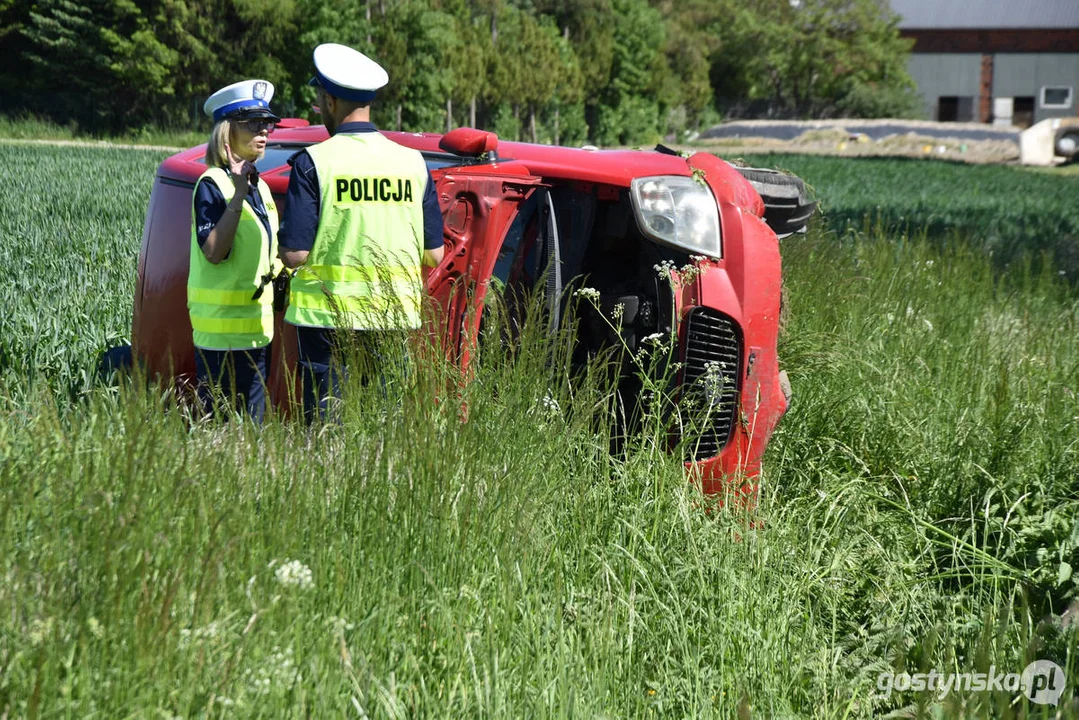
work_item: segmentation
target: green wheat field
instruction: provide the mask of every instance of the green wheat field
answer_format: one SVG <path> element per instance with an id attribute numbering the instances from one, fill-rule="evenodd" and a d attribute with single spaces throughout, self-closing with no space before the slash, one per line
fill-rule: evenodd
<path id="1" fill-rule="evenodd" d="M 647 422 L 618 455 L 611 455 L 604 367 L 570 375 L 565 337 L 526 327 L 518 353 L 486 348 L 460 397 L 433 403 L 452 368 L 424 364 L 389 394 L 354 387 L 342 423 L 311 433 L 288 421 L 193 423 L 176 399 L 137 381 L 109 385 L 94 379 L 98 352 L 128 337 L 139 239 L 159 151 L 0 144 L 0 302 L 0 718 L 376 717 L 1077 718 L 1079 710 L 1079 596 L 1079 177 L 924 161 L 758 157 L 748 163 L 794 170 L 812 185 L 825 208 L 808 235 L 783 239 L 787 312 L 779 351 L 795 397 L 766 454 L 758 509 L 723 509 L 696 493 L 667 445 L 662 422 Z M 1020 672 L 1039 658 L 1060 666 L 1066 684 L 1057 706 L 1033 704 L 1016 689 L 883 692 L 882 674 Z"/>

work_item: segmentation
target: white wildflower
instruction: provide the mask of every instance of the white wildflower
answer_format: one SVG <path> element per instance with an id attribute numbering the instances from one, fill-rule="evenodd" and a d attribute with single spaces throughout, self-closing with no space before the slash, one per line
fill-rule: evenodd
<path id="1" fill-rule="evenodd" d="M 538 415 L 539 423 L 544 426 L 548 423 L 562 418 L 562 410 L 556 398 L 555 399 L 549 390 L 544 397 L 535 404 L 533 408 L 529 410 L 528 415 Z"/>
<path id="2" fill-rule="evenodd" d="M 923 318 L 923 322 L 928 332 L 932 332 L 934 329 L 934 327 L 932 323 L 929 319 Z"/>
<path id="3" fill-rule="evenodd" d="M 336 616 L 331 616 L 327 621 L 327 625 L 332 628 L 335 634 L 339 635 L 345 632 L 352 631 L 355 627 L 354 623 L 348 621 L 347 619 Z"/>
<path id="4" fill-rule="evenodd" d="M 615 305 L 612 310 L 612 316 L 615 321 L 621 321 L 623 317 L 625 308 L 625 304 L 620 302 Z"/>
<path id="5" fill-rule="evenodd" d="M 593 288 L 584 287 L 575 291 L 575 296 L 591 301 L 598 301 L 600 297 L 599 291 Z"/>
<path id="6" fill-rule="evenodd" d="M 43 619 L 37 618 L 32 623 L 29 632 L 29 637 L 31 644 L 35 646 L 43 644 L 44 642 L 52 633 L 54 622 L 52 618 Z"/>
<path id="7" fill-rule="evenodd" d="M 302 677 L 296 671 L 296 665 L 293 659 L 293 652 L 291 648 L 281 649 L 276 645 L 261 666 L 255 669 L 249 669 L 244 673 L 244 677 L 253 693 L 259 695 L 269 694 L 274 688 L 285 688 L 301 681 Z"/>
<path id="8" fill-rule="evenodd" d="M 680 281 L 684 284 L 688 284 L 694 280 L 703 272 L 703 268 L 697 264 L 690 263 L 681 267 L 678 272 Z"/>
<path id="9" fill-rule="evenodd" d="M 180 639 L 179 646 L 184 649 L 190 645 L 202 642 L 215 640 L 221 633 L 222 626 L 216 621 L 213 621 L 204 626 L 191 629 L 186 628 L 180 629 Z"/>
<path id="10" fill-rule="evenodd" d="M 641 344 L 650 344 L 658 346 L 662 345 L 666 341 L 667 335 L 663 333 L 654 333 L 644 337 L 641 341 Z"/>
<path id="11" fill-rule="evenodd" d="M 704 392 L 704 394 L 709 404 L 714 405 L 718 403 L 722 398 L 722 393 L 727 383 L 727 381 L 724 375 L 724 370 L 727 364 L 719 361 L 711 361 L 704 364 L 704 372 L 698 380 Z"/>
<path id="12" fill-rule="evenodd" d="M 288 586 L 294 586 L 300 589 L 307 589 L 313 586 L 312 570 L 298 560 L 287 560 L 276 569 L 275 574 L 276 579 L 281 585 Z"/>
<path id="13" fill-rule="evenodd" d="M 670 279 L 671 274 L 677 269 L 673 261 L 666 260 L 658 264 L 654 265 L 654 269 L 660 279 Z"/>

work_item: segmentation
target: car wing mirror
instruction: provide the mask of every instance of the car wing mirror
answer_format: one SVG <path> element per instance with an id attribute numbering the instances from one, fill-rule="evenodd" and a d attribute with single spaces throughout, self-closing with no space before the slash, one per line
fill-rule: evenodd
<path id="1" fill-rule="evenodd" d="M 458 156 L 478 158 L 485 156 L 490 163 L 497 160 L 498 137 L 495 133 L 471 128 L 464 127 L 455 129 L 443 136 L 439 143 L 440 149 Z"/>

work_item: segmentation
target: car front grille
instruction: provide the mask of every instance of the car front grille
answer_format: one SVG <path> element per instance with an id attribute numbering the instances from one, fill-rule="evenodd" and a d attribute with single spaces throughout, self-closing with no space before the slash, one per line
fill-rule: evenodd
<path id="1" fill-rule="evenodd" d="M 721 313 L 706 307 L 694 307 L 687 313 L 684 339 L 681 405 L 685 410 L 686 430 L 692 429 L 698 437 L 686 437 L 687 460 L 703 460 L 718 455 L 730 439 L 737 413 L 741 360 L 741 343 L 735 322 Z"/>

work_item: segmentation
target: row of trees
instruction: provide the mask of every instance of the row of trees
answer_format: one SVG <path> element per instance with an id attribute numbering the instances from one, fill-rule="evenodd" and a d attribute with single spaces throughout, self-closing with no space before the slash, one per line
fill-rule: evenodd
<path id="1" fill-rule="evenodd" d="M 633 144 L 710 125 L 722 114 L 781 117 L 906 115 L 916 107 L 906 66 L 908 42 L 900 38 L 886 0 L 163 0 L 0 0 L 0 113 L 32 113 L 100 132 L 146 125 L 204 127 L 200 103 L 213 89 L 245 77 L 265 77 L 278 87 L 273 106 L 287 115 L 309 117 L 314 91 L 305 84 L 312 72 L 311 51 L 319 42 L 342 42 L 372 55 L 388 69 L 391 81 L 376 103 L 376 121 L 383 127 L 430 131 L 468 124 L 492 129 L 504 136 L 563 143 Z"/>

